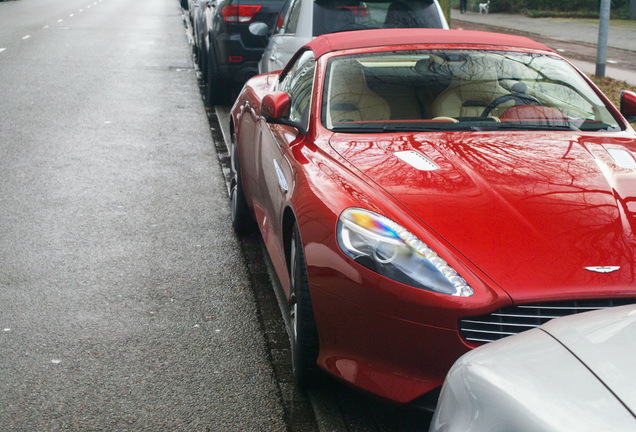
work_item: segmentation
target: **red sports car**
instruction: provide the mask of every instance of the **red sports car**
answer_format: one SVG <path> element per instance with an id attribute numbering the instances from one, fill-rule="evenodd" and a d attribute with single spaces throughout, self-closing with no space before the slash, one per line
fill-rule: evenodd
<path id="1" fill-rule="evenodd" d="M 636 118 L 636 93 L 623 92 L 621 114 L 585 76 L 552 50 L 526 38 L 468 31 L 402 29 L 361 31 L 320 36 L 302 48 L 283 71 L 257 76 L 247 82 L 232 109 L 232 216 L 236 231 L 257 225 L 290 304 L 292 318 L 291 339 L 294 374 L 300 385 L 306 385 L 318 366 L 342 380 L 381 397 L 403 403 L 414 401 L 439 387 L 453 362 L 472 347 L 543 324 L 549 318 L 636 301 L 636 134 L 627 121 Z"/>

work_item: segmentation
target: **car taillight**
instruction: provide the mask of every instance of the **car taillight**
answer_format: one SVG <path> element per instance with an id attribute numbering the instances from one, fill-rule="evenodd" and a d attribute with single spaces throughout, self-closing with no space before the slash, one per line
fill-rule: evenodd
<path id="1" fill-rule="evenodd" d="M 258 13 L 262 6 L 260 5 L 225 5 L 222 10 L 222 15 L 225 22 L 232 23 L 247 23 L 251 22 L 256 14 Z"/>

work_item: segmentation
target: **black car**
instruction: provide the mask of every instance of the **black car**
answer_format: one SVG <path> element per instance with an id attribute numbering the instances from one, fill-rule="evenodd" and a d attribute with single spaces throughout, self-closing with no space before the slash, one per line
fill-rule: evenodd
<path id="1" fill-rule="evenodd" d="M 209 43 L 207 68 L 208 76 L 208 98 L 211 104 L 221 104 L 228 103 L 232 88 L 239 88 L 251 77 L 258 73 L 258 64 L 265 48 L 265 39 L 250 33 L 249 26 L 253 21 L 266 22 L 271 28 L 278 21 L 284 0 L 219 0 L 216 4 L 212 18 L 212 24 L 208 36 Z"/>

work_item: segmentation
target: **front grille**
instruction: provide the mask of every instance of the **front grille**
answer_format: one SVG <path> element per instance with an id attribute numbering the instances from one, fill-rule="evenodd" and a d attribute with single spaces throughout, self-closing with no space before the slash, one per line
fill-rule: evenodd
<path id="1" fill-rule="evenodd" d="M 490 342 L 540 326 L 552 319 L 589 311 L 636 303 L 636 299 L 600 299 L 596 300 L 588 300 L 566 301 L 522 305 L 505 307 L 483 316 L 463 319 L 459 323 L 460 330 L 464 338 L 469 341 L 482 343 Z"/>

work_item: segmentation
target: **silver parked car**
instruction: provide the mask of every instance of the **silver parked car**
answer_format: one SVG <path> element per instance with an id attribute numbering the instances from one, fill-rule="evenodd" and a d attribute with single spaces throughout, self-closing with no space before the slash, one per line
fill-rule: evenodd
<path id="1" fill-rule="evenodd" d="M 368 0 L 364 1 L 354 0 L 288 0 L 283 7 L 275 28 L 270 29 L 263 23 L 253 23 L 250 27 L 251 32 L 259 37 L 269 35 L 267 46 L 259 65 L 259 72 L 262 73 L 282 69 L 296 52 L 305 44 L 314 38 L 323 34 L 354 30 L 389 28 L 449 28 L 448 24 L 437 0 Z"/>
<path id="2" fill-rule="evenodd" d="M 447 376 L 430 429 L 431 432 L 557 432 L 591 432 L 636 431 L 636 371 L 634 360 L 636 356 L 636 306 L 631 305 L 578 314 L 550 321 L 542 326 L 483 346 L 466 354 L 457 361 Z M 549 315 L 550 309 L 543 312 Z"/>
<path id="3" fill-rule="evenodd" d="M 192 23 L 193 41 L 194 45 L 193 48 L 197 63 L 202 72 L 204 80 L 207 78 L 207 54 L 209 45 L 207 37 L 211 11 L 215 6 L 216 0 L 191 0 L 190 13 Z"/>

